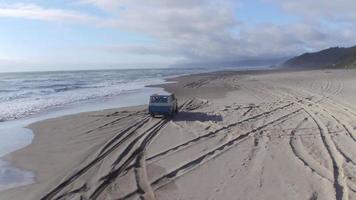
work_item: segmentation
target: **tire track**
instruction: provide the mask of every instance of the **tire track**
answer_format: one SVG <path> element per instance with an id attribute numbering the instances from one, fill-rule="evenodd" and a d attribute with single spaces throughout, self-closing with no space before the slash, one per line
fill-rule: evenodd
<path id="1" fill-rule="evenodd" d="M 336 120 L 338 124 L 342 125 L 347 132 L 347 135 L 351 137 L 355 142 L 356 140 L 356 133 L 354 129 L 344 120 L 340 119 L 340 117 L 338 117 L 330 111 L 330 108 L 328 109 L 324 106 L 321 105 L 322 102 L 326 102 L 330 101 L 329 106 L 330 107 L 335 107 L 337 111 L 338 110 L 343 110 L 356 117 L 356 114 L 352 112 L 348 109 L 344 107 L 340 104 L 331 100 L 329 97 L 321 97 L 320 100 L 314 102 L 307 98 L 301 101 L 296 97 L 290 94 L 286 95 L 289 96 L 293 99 L 299 103 L 303 103 L 303 101 L 307 101 L 307 102 L 316 106 L 318 106 L 325 112 L 329 115 L 335 120 Z M 299 94 L 299 96 L 303 96 L 303 94 Z"/>
<path id="2" fill-rule="evenodd" d="M 112 138 L 98 151 L 98 155 L 91 161 L 87 164 L 81 168 L 77 170 L 71 175 L 63 181 L 58 185 L 53 188 L 46 194 L 40 200 L 61 199 L 67 196 L 72 195 L 76 193 L 87 192 L 87 188 L 91 188 L 87 185 L 85 185 L 85 192 L 83 188 L 67 192 L 56 197 L 61 192 L 67 187 L 73 183 L 82 176 L 122 145 L 126 141 L 134 137 L 134 138 L 112 164 L 112 170 L 105 176 L 99 180 L 104 182 L 90 195 L 90 199 L 96 199 L 100 194 L 116 177 L 116 173 L 119 173 L 129 165 L 127 164 L 131 164 L 133 160 L 141 155 L 144 151 L 145 147 L 149 142 L 170 119 L 158 120 L 154 119 L 155 123 L 145 130 L 139 134 L 139 130 L 150 121 L 150 118 L 147 114 L 145 117 L 134 124 L 121 131 Z M 192 99 L 185 102 L 180 108 L 180 110 L 194 101 Z M 109 122 L 108 124 L 100 127 L 106 127 L 114 122 Z M 122 118 L 117 119 L 113 121 L 117 121 L 122 119 Z M 136 149 L 133 147 L 137 147 Z"/>
<path id="3" fill-rule="evenodd" d="M 297 132 L 302 125 L 309 120 L 307 119 L 309 118 L 305 118 L 296 126 L 294 130 L 291 131 L 291 136 L 289 142 L 289 144 L 296 158 L 302 162 L 302 163 L 314 173 L 330 182 L 333 182 L 333 178 L 331 173 L 321 165 L 320 165 L 311 158 L 305 157 L 302 155 L 307 155 L 309 154 L 305 152 L 303 148 L 300 148 L 304 145 L 302 145 L 300 137 L 297 137 Z M 321 166 L 321 169 L 317 169 L 320 168 Z"/>
<path id="4" fill-rule="evenodd" d="M 348 189 L 344 172 L 343 167 L 344 159 L 340 153 L 339 153 L 335 144 L 331 138 L 328 132 L 328 130 L 325 124 L 323 124 L 321 120 L 314 115 L 311 110 L 303 105 L 301 105 L 305 111 L 313 120 L 318 127 L 319 129 L 322 140 L 331 158 L 333 166 L 334 182 L 335 196 L 336 200 L 348 200 Z"/>
<path id="5" fill-rule="evenodd" d="M 341 104 L 335 101 L 332 101 L 329 97 L 330 104 L 332 104 L 336 107 L 337 107 L 341 110 L 345 111 L 347 113 L 351 116 L 356 117 L 356 112 L 349 108 L 344 105 Z M 345 104 L 348 104 L 344 102 L 342 102 Z M 349 106 L 350 108 L 350 105 Z"/>
<path id="6" fill-rule="evenodd" d="M 347 136 L 349 136 L 352 140 L 356 142 L 355 134 L 356 136 L 356 134 L 353 128 L 345 121 L 341 119 L 334 114 L 330 111 L 320 104 L 313 104 L 313 102 L 312 101 L 308 101 L 310 106 L 310 104 L 314 105 L 318 107 L 333 119 L 337 124 L 341 125 L 345 131 Z M 345 152 L 341 150 L 335 142 L 333 138 L 331 136 L 331 138 L 335 144 L 335 146 L 338 152 L 345 158 L 347 162 L 351 162 L 352 164 L 356 166 L 356 164 L 351 158 L 347 156 Z M 328 130 L 330 134 L 330 130 L 328 128 Z"/>
<path id="7" fill-rule="evenodd" d="M 330 102 L 328 108 L 325 108 L 327 107 L 321 105 L 320 102 L 318 103 L 312 101 L 307 99 L 305 100 L 319 107 L 325 112 L 329 115 L 339 124 L 346 130 L 348 137 L 349 135 L 352 139 L 352 140 L 356 141 L 356 133 L 352 127 L 344 120 L 341 119 L 341 117 L 337 116 L 330 111 L 330 107 L 334 107 L 337 109 L 335 110 L 343 111 L 350 115 L 352 115 L 355 117 L 356 117 L 356 113 L 354 113 L 349 109 L 338 103 L 334 101 L 333 101 L 328 97 L 325 98 L 326 102 Z M 344 86 L 342 82 L 338 81 L 338 87 L 336 91 L 336 92 L 331 93 L 331 95 L 336 95 L 340 93 L 343 89 Z"/>
<path id="8" fill-rule="evenodd" d="M 66 187 L 72 183 L 88 171 L 101 161 L 109 154 L 114 151 L 117 147 L 117 145 L 114 146 L 106 151 L 104 151 L 108 145 L 106 145 L 96 158 L 80 169 L 76 170 L 76 172 L 72 175 L 67 178 L 48 192 L 48 193 L 41 198 L 41 200 L 47 200 L 52 199 L 61 191 Z M 108 143 L 112 143 L 116 141 L 115 140 L 119 139 L 122 135 L 127 134 L 127 136 L 133 135 L 134 132 L 140 127 L 147 123 L 148 117 L 146 117 L 135 124 L 131 126 L 130 126 L 123 131 L 121 132 Z"/>
<path id="9" fill-rule="evenodd" d="M 148 161 L 153 160 L 159 159 L 161 157 L 173 152 L 177 152 L 177 151 L 187 147 L 196 143 L 202 140 L 211 138 L 216 136 L 216 134 L 220 132 L 242 124 L 250 121 L 259 119 L 271 114 L 274 114 L 276 111 L 285 109 L 290 107 L 294 105 L 294 103 L 289 103 L 289 104 L 281 106 L 265 112 L 252 116 L 240 121 L 233 123 L 229 124 L 218 129 L 210 132 L 206 134 L 188 141 L 184 143 L 164 151 L 157 154 L 148 158 Z"/>
<path id="10" fill-rule="evenodd" d="M 209 161 L 217 157 L 223 153 L 229 150 L 233 147 L 241 142 L 245 141 L 247 139 L 254 133 L 259 132 L 265 129 L 266 127 L 273 126 L 283 120 L 289 119 L 289 118 L 293 117 L 299 113 L 303 109 L 298 109 L 294 111 L 278 118 L 267 123 L 252 130 L 242 134 L 235 138 L 223 144 L 209 152 L 199 157 L 194 160 L 187 163 L 182 166 L 159 178 L 155 180 L 152 184 L 156 190 L 163 186 L 164 185 L 158 185 L 160 182 L 165 180 L 166 179 L 170 179 L 173 177 L 178 178 L 183 175 L 181 173 L 179 177 L 175 177 L 180 171 L 185 170 L 189 170 L 184 172 L 184 174 L 186 173 L 192 170 L 196 167 Z"/>
<path id="11" fill-rule="evenodd" d="M 334 186 L 335 192 L 335 196 L 336 200 L 348 200 L 349 196 L 348 195 L 348 186 L 344 172 L 343 166 L 345 157 L 343 155 L 338 149 L 336 145 L 331 137 L 325 124 L 323 124 L 321 120 L 315 116 L 312 112 L 308 107 L 320 105 L 321 100 L 318 102 L 313 102 L 307 99 L 308 105 L 304 105 L 303 100 L 299 100 L 295 97 L 289 94 L 284 94 L 281 96 L 290 96 L 295 99 L 295 103 L 298 103 L 304 110 L 313 120 L 317 126 L 319 130 L 323 143 L 331 158 L 333 166 Z M 323 99 L 329 99 L 327 97 Z"/>
<path id="12" fill-rule="evenodd" d="M 278 107 L 273 109 L 245 119 L 225 126 L 201 136 L 193 139 L 186 142 L 164 151 L 156 154 L 152 156 L 147 159 L 148 163 L 153 163 L 173 153 L 174 153 L 178 152 L 195 144 L 201 141 L 215 137 L 219 132 L 220 132 L 247 122 L 261 118 L 274 113 L 279 110 L 282 110 L 290 107 L 294 105 L 294 103 L 289 103 L 289 104 Z M 133 168 L 131 166 L 126 169 L 126 171 L 128 171 Z"/>
<path id="13" fill-rule="evenodd" d="M 319 105 L 315 105 L 317 106 L 330 116 L 331 116 L 332 120 L 333 119 L 344 128 L 347 134 L 345 135 L 348 135 L 351 139 L 352 137 L 352 140 L 356 142 L 356 138 L 355 137 L 356 133 L 352 127 L 345 121 L 341 119 L 334 114 L 323 106 Z"/>
<path id="14" fill-rule="evenodd" d="M 350 137 L 353 141 L 356 141 L 355 134 L 356 136 L 356 134 L 353 128 L 344 120 L 343 120 L 339 117 L 338 117 L 329 110 L 330 108 L 328 109 L 321 105 L 322 104 L 316 103 L 306 99 L 305 101 L 308 102 L 309 105 L 313 105 L 319 107 L 319 108 L 333 119 L 335 120 L 337 124 L 341 125 L 346 132 L 346 135 Z M 347 156 L 345 152 L 344 152 L 340 149 L 332 138 L 331 138 L 335 144 L 336 148 L 341 155 L 345 158 L 347 162 L 350 162 L 356 166 L 356 164 L 351 158 Z M 336 108 L 339 110 L 344 110 L 339 107 Z M 334 104 L 332 105 L 328 106 L 331 107 L 335 106 L 335 104 Z M 330 135 L 330 131 L 328 130 L 329 131 L 329 135 Z"/>
<path id="15" fill-rule="evenodd" d="M 106 175 L 101 178 L 100 179 L 101 183 L 99 185 L 90 196 L 89 199 L 94 199 L 98 198 L 101 193 L 117 178 L 130 163 L 136 159 L 136 157 L 140 155 L 144 150 L 144 146 L 152 136 L 158 132 L 168 120 L 161 120 L 156 123 L 156 124 L 149 128 L 149 130 L 145 131 L 138 137 L 133 140 L 118 157 L 115 161 L 114 161 L 112 170 Z M 139 142 L 142 141 L 141 143 Z M 121 163 L 120 165 L 118 164 Z"/>
<path id="16" fill-rule="evenodd" d="M 338 86 L 334 93 L 332 94 L 336 96 L 337 95 L 341 94 L 344 88 L 344 83 L 343 82 L 338 80 L 339 79 L 336 79 Z"/>
<path id="17" fill-rule="evenodd" d="M 250 106 L 252 107 L 249 107 L 247 111 L 245 111 L 242 115 L 242 117 L 245 117 L 248 113 L 252 111 L 254 107 Z"/>
<path id="18" fill-rule="evenodd" d="M 136 184 L 138 189 L 143 199 L 155 200 L 153 191 L 150 187 L 150 184 L 147 182 L 146 167 L 145 161 L 141 159 L 145 159 L 144 154 L 146 149 L 151 141 L 170 120 L 166 118 L 157 122 L 156 124 L 152 126 L 142 134 L 130 143 L 114 162 L 112 165 L 113 167 L 111 171 L 106 175 L 99 180 L 103 182 L 94 190 L 94 192 L 90 195 L 89 199 L 94 199 L 98 198 L 103 191 L 121 175 L 130 164 L 135 160 L 135 170 Z M 192 99 L 187 101 L 180 107 L 180 111 L 191 105 L 194 99 Z M 123 158 L 128 157 L 125 159 Z"/>
<path id="19" fill-rule="evenodd" d="M 127 115 L 121 117 L 113 120 L 98 127 L 94 129 L 90 130 L 84 133 L 88 134 L 93 132 L 99 130 L 106 128 L 109 126 L 113 125 L 120 121 L 124 119 L 132 116 L 136 116 L 144 111 L 136 111 L 138 112 L 131 113 Z"/>
<path id="20" fill-rule="evenodd" d="M 344 157 L 346 162 L 348 163 L 352 163 L 355 167 L 356 165 L 356 163 L 348 156 L 346 154 L 343 150 L 341 150 L 333 138 L 331 137 L 333 141 L 335 144 L 336 148 L 340 154 Z M 330 131 L 329 127 L 328 130 L 329 131 Z"/>
<path id="21" fill-rule="evenodd" d="M 137 158 L 134 167 L 134 171 L 135 175 L 136 185 L 138 189 L 138 193 L 140 194 L 140 199 L 145 200 L 156 200 L 155 195 L 150 185 L 147 177 L 147 173 L 146 158 L 144 152 L 142 152 Z"/>
<path id="22" fill-rule="evenodd" d="M 336 200 L 348 200 L 349 196 L 348 195 L 348 186 L 344 172 L 343 165 L 345 160 L 351 160 L 339 149 L 334 141 L 331 136 L 328 129 L 324 123 L 315 115 L 312 112 L 308 107 L 316 106 L 320 108 L 317 110 L 322 110 L 327 114 L 345 129 L 345 131 L 349 133 L 350 137 L 354 140 L 352 133 L 353 132 L 349 132 L 348 127 L 339 119 L 328 110 L 319 103 L 316 103 L 310 100 L 306 99 L 305 101 L 309 104 L 306 107 L 303 103 L 303 101 L 299 101 L 299 102 L 307 114 L 311 117 L 318 127 L 320 132 L 321 137 L 325 147 L 329 154 L 333 165 L 334 182 L 335 196 Z"/>
<path id="23" fill-rule="evenodd" d="M 310 103 L 320 107 L 320 108 L 334 119 L 338 122 L 337 123 L 342 125 L 347 132 L 350 137 L 355 141 L 356 141 L 356 133 L 352 127 L 344 120 L 342 120 L 330 111 L 330 108 L 329 109 L 322 105 L 321 103 L 324 102 L 328 103 L 329 101 L 330 106 L 327 107 L 334 107 L 336 108 L 336 110 L 347 112 L 346 113 L 355 117 L 356 117 L 356 113 L 352 112 L 351 110 L 336 102 L 331 100 L 328 96 L 324 97 L 321 97 L 319 101 L 313 102 L 307 98 L 303 100 L 306 101 Z M 343 90 L 343 85 L 340 81 L 340 85 L 339 83 L 341 89 L 339 90 Z M 295 99 L 299 99 L 291 95 L 288 95 Z M 300 96 L 303 96 L 301 93 Z"/>
<path id="24" fill-rule="evenodd" d="M 227 151 L 236 145 L 248 139 L 252 134 L 260 131 L 270 126 L 274 125 L 280 121 L 292 117 L 304 109 L 300 108 L 285 115 L 256 128 L 252 130 L 242 134 L 228 141 L 214 149 L 202 155 L 195 159 L 190 161 L 171 171 L 161 176 L 151 183 L 152 187 L 156 190 L 162 187 L 175 179 L 180 177 L 189 172 L 195 169 L 199 166 L 217 157 L 223 153 Z M 135 191 L 129 194 L 119 199 L 127 199 L 136 195 L 139 191 Z"/>
<path id="25" fill-rule="evenodd" d="M 103 146 L 104 147 L 100 150 L 99 155 L 100 156 L 104 155 L 104 156 L 113 151 L 120 145 L 124 142 L 128 140 L 130 137 L 134 136 L 134 134 L 138 129 L 142 127 L 148 122 L 150 117 L 146 116 L 143 120 L 138 122 L 131 126 L 127 128 L 118 134 Z M 120 138 L 125 137 L 122 139 Z M 113 143 L 118 142 L 115 144 Z M 110 150 L 107 150 L 108 149 Z"/>

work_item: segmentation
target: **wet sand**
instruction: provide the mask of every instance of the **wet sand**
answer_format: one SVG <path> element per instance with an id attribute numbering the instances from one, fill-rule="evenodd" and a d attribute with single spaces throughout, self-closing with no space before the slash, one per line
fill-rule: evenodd
<path id="1" fill-rule="evenodd" d="M 180 77 L 170 80 L 178 82 L 162 85 L 167 91 L 176 93 L 180 103 L 180 113 L 172 119 L 150 118 L 147 113 L 146 106 L 133 107 L 78 114 L 44 121 L 29 125 L 35 134 L 34 142 L 29 146 L 7 156 L 7 160 L 22 168 L 36 172 L 37 183 L 1 192 L 0 199 L 142 199 L 155 200 L 192 199 L 196 200 L 215 199 L 271 199 L 275 200 L 296 199 L 334 199 L 339 200 L 356 199 L 356 71 L 344 70 L 281 71 L 230 72 L 218 72 Z"/>

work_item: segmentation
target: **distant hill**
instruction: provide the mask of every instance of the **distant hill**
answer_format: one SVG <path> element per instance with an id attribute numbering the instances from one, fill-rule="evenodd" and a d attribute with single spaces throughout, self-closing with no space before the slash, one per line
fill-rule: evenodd
<path id="1" fill-rule="evenodd" d="M 346 48 L 335 47 L 313 53 L 306 53 L 302 55 L 293 58 L 289 60 L 282 64 L 282 67 L 295 68 L 356 68 L 356 46 L 352 47 Z"/>

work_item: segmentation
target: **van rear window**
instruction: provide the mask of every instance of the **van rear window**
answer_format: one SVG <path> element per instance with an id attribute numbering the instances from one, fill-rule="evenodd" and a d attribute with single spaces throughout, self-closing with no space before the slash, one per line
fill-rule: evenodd
<path id="1" fill-rule="evenodd" d="M 160 96 L 155 96 L 151 97 L 151 103 L 168 103 L 168 97 Z"/>

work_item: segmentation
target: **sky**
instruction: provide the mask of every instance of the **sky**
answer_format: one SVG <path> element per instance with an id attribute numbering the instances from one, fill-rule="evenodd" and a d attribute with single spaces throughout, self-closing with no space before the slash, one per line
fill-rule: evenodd
<path id="1" fill-rule="evenodd" d="M 356 2 L 349 0 L 328 1 L 323 0 L 166 0 L 19 0 L 0 0 L 0 72 L 17 71 L 104 69 L 135 68 L 153 68 L 175 66 L 222 66 L 226 64 L 243 65 L 249 63 L 264 63 L 276 62 L 306 52 L 317 51 L 325 48 L 337 46 L 347 47 L 356 45 Z"/>

